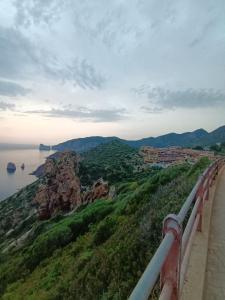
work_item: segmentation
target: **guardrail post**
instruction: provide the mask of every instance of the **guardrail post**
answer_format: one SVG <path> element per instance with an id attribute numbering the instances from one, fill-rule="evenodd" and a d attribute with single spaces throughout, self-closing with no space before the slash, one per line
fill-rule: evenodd
<path id="1" fill-rule="evenodd" d="M 172 294 L 168 295 L 167 299 L 174 300 L 179 300 L 179 287 L 180 271 L 181 251 L 182 231 L 182 227 L 178 217 L 174 214 L 170 214 L 164 219 L 163 226 L 163 235 L 169 232 L 172 232 L 175 238 L 174 242 L 163 266 L 161 270 L 160 279 L 160 285 L 162 290 L 165 284 L 171 286 Z"/>
<path id="2" fill-rule="evenodd" d="M 218 177 L 220 167 L 220 163 L 219 162 L 216 166 L 215 171 L 213 178 L 213 182 L 215 182 L 217 175 Z"/>
<path id="3" fill-rule="evenodd" d="M 209 200 L 209 196 L 210 182 L 210 178 L 208 178 L 208 181 L 206 187 L 207 192 L 206 196 L 206 200 Z"/>
<path id="4" fill-rule="evenodd" d="M 199 221 L 197 229 L 197 231 L 202 231 L 202 221 L 203 209 L 203 205 L 204 189 L 204 182 L 205 182 L 204 180 L 205 176 L 201 175 L 201 183 L 199 187 L 198 192 L 197 191 L 195 202 L 200 196 L 200 201 L 199 206 L 197 212 L 199 215 Z"/>
<path id="5" fill-rule="evenodd" d="M 214 166 L 210 180 L 210 186 L 211 188 L 214 184 L 215 183 L 219 168 L 219 166 L 217 163 L 216 166 Z"/>
<path id="6" fill-rule="evenodd" d="M 209 187 L 211 188 L 213 185 L 215 181 L 215 174 L 214 174 L 216 169 L 217 168 L 213 169 L 212 175 L 210 176 Z"/>

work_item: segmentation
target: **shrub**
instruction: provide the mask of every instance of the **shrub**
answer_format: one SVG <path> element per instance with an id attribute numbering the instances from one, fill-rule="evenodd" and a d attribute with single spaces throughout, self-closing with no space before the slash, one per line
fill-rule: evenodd
<path id="1" fill-rule="evenodd" d="M 96 245 L 99 245 L 103 243 L 113 234 L 115 230 L 116 222 L 112 217 L 107 217 L 106 219 L 99 224 L 96 231 L 93 239 L 93 243 Z"/>

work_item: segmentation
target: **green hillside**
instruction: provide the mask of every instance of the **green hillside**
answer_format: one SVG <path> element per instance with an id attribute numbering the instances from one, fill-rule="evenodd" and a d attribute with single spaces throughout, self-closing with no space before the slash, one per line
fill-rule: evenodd
<path id="1" fill-rule="evenodd" d="M 82 160 L 80 164 L 80 172 L 79 174 L 83 185 L 91 184 L 94 181 L 101 177 L 106 180 L 113 184 L 118 182 L 125 181 L 132 179 L 139 174 L 144 172 L 144 165 L 143 158 L 138 154 L 138 150 L 127 145 L 115 140 L 109 143 L 101 145 L 82 154 Z"/>
<path id="2" fill-rule="evenodd" d="M 79 299 L 83 300 L 102 299 L 126 299 L 134 287 L 160 242 L 162 222 L 163 218 L 170 212 L 177 212 L 192 188 L 199 175 L 209 163 L 207 159 L 203 159 L 193 167 L 187 164 L 143 174 L 140 178 L 134 173 L 133 180 L 129 179 L 122 182 L 116 181 L 116 196 L 111 200 L 99 200 L 67 216 L 59 216 L 47 221 L 34 221 L 24 225 L 21 230 L 14 231 L 12 235 L 1 241 L 0 247 L 1 251 L 0 260 L 0 294 L 2 300 L 34 300 Z M 108 155 L 103 149 L 101 158 L 97 152 L 87 154 L 86 163 L 91 165 L 104 157 L 104 168 L 107 166 L 111 172 L 117 164 L 116 160 Z M 138 153 L 130 149 L 123 148 L 119 159 L 128 155 L 134 162 Z M 23 237 L 26 229 L 30 232 L 21 243 L 7 250 L 6 243 L 10 244 L 14 240 Z M 10 201 L 17 198 L 18 194 L 10 198 L 0 206 L 0 211 L 10 205 Z M 35 192 L 35 186 L 28 186 L 24 197 Z M 26 203 L 26 208 L 32 197 L 28 196 Z M 117 144 L 110 145 L 116 152 Z M 113 176 L 112 181 L 116 180 Z"/>

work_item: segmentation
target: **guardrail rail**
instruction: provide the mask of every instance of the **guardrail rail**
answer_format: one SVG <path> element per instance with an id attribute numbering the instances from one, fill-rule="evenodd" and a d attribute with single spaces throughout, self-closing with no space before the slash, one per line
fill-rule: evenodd
<path id="1" fill-rule="evenodd" d="M 163 238 L 161 243 L 129 298 L 129 300 L 148 300 L 153 289 L 160 275 L 160 288 L 161 292 L 159 298 L 161 300 L 178 300 L 184 284 L 184 280 L 188 265 L 191 247 L 195 233 L 202 230 L 202 219 L 204 204 L 208 199 L 209 195 L 209 190 L 216 178 L 221 168 L 225 163 L 224 159 L 219 159 L 211 164 L 199 178 L 196 184 L 177 215 L 173 214 L 168 215 L 164 220 L 162 234 L 163 232 Z M 184 232 L 182 229 L 184 221 L 191 209 L 191 212 L 185 227 Z"/>

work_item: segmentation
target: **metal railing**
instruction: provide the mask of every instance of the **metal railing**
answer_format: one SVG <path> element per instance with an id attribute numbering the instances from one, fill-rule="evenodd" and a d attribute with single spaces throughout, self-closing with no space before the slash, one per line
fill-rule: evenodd
<path id="1" fill-rule="evenodd" d="M 195 233 L 202 230 L 202 215 L 205 201 L 207 201 L 209 196 L 209 190 L 216 178 L 222 166 L 225 162 L 224 159 L 219 159 L 210 165 L 200 177 L 196 184 L 177 215 L 173 214 L 168 215 L 164 220 L 163 225 L 163 239 L 160 245 L 151 260 L 143 274 L 129 298 L 129 300 L 148 300 L 160 274 L 160 289 L 161 291 L 159 299 L 162 300 L 175 300 L 179 299 L 184 283 L 185 274 L 187 269 L 191 246 Z M 191 213 L 183 232 L 182 226 L 191 209 Z"/>

